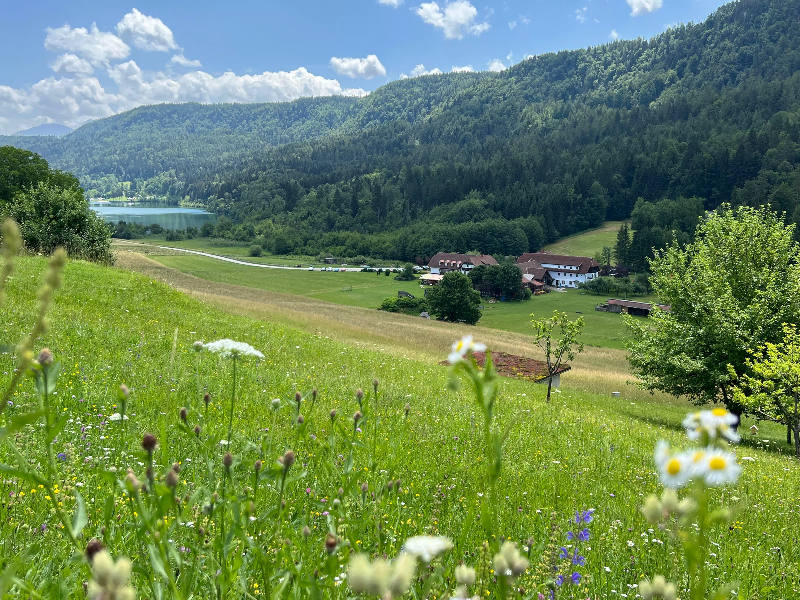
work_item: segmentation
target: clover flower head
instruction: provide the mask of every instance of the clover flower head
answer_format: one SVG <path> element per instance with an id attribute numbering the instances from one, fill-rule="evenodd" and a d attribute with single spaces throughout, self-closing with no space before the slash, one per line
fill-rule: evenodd
<path id="1" fill-rule="evenodd" d="M 468 335 L 457 341 L 452 346 L 452 350 L 447 360 L 453 365 L 464 360 L 467 355 L 476 352 L 482 352 L 486 350 L 486 344 L 474 342 L 472 335 Z"/>
<path id="2" fill-rule="evenodd" d="M 455 577 L 458 584 L 465 586 L 470 586 L 474 584 L 476 580 L 476 572 L 474 568 L 463 565 L 459 565 L 455 570 Z"/>
<path id="3" fill-rule="evenodd" d="M 204 347 L 207 351 L 215 353 L 224 357 L 235 358 L 250 356 L 258 358 L 264 358 L 263 354 L 247 343 L 239 342 L 229 339 L 223 339 L 205 344 Z"/>
<path id="4" fill-rule="evenodd" d="M 453 547 L 452 541 L 448 538 L 443 536 L 429 536 L 423 535 L 409 538 L 404 542 L 403 550 L 407 553 L 418 558 L 424 562 L 429 562 L 439 555 L 449 550 Z"/>

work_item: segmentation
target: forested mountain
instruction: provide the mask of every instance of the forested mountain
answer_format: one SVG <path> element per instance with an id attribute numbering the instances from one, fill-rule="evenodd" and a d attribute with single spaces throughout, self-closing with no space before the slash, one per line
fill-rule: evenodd
<path id="1" fill-rule="evenodd" d="M 7 144 L 37 152 L 57 168 L 71 172 L 78 176 L 90 196 L 120 195 L 123 189 L 141 194 L 177 199 L 185 197 L 185 182 L 206 178 L 228 166 L 237 165 L 244 156 L 261 154 L 268 147 L 320 137 L 336 132 L 359 131 L 389 121 L 415 121 L 429 114 L 461 90 L 473 85 L 489 73 L 464 73 L 438 77 L 425 77 L 393 82 L 364 98 L 341 97 L 306 98 L 285 103 L 229 104 L 206 105 L 195 103 L 142 106 L 118 115 L 88 123 L 67 136 L 39 138 L 16 136 L 0 136 L 0 146 Z"/>
<path id="2" fill-rule="evenodd" d="M 650 40 L 619 41 L 597 47 L 530 58 L 501 73 L 482 76 L 450 74 L 393 82 L 364 99 L 318 99 L 271 107 L 269 114 L 298 114 L 291 106 L 308 106 L 311 119 L 285 117 L 268 142 L 263 135 L 244 151 L 225 154 L 225 143 L 234 139 L 219 135 L 220 147 L 207 167 L 203 153 L 172 159 L 185 161 L 180 193 L 226 216 L 210 234 L 245 240 L 258 239 L 276 249 L 315 253 L 324 250 L 348 255 L 379 255 L 406 260 L 423 258 L 439 250 L 534 251 L 541 243 L 598 225 L 603 219 L 627 218 L 637 203 L 697 198 L 706 210 L 728 201 L 737 204 L 771 204 L 796 223 L 800 216 L 800 0 L 741 0 L 721 7 L 703 23 L 674 27 Z M 140 111 L 189 110 L 185 107 L 149 107 Z M 63 139 L 64 144 L 79 138 L 88 125 Z M 134 154 L 143 165 L 152 159 L 137 150 Z M 202 111 L 237 110 L 231 107 L 203 107 Z M 187 130 L 184 147 L 196 140 Z M 663 234 L 673 225 L 657 223 Z M 155 154 L 169 156 L 172 145 Z"/>

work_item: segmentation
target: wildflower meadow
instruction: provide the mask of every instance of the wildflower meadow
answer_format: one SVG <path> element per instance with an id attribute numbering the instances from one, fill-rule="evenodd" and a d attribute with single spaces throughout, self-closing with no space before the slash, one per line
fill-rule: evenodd
<path id="1" fill-rule="evenodd" d="M 546 403 L 547 387 L 497 376 L 489 359 L 479 369 L 471 352 L 485 350 L 478 335 L 441 349 L 450 367 L 359 349 L 311 334 L 222 312 L 140 275 L 87 263 L 6 255 L 4 265 L 0 368 L 4 398 L 0 421 L 0 598 L 145 598 L 646 598 L 797 598 L 800 592 L 795 520 L 800 503 L 799 469 L 795 459 L 748 442 L 723 409 L 665 411 L 657 403 L 622 406 L 598 395 L 565 387 Z"/>

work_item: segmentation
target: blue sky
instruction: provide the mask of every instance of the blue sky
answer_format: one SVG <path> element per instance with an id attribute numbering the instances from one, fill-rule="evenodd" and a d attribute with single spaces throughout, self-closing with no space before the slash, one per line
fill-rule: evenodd
<path id="1" fill-rule="evenodd" d="M 218 3 L 205 0 L 122 3 L 109 0 L 72 2 L 40 0 L 33 4 L 5 3 L 0 28 L 0 92 L 0 135 L 42 123 L 56 122 L 75 127 L 88 120 L 107 116 L 142 104 L 191 101 L 208 102 L 284 101 L 310 95 L 363 94 L 397 78 L 460 68 L 480 70 L 505 68 L 529 55 L 607 43 L 616 38 L 650 37 L 677 23 L 703 20 L 723 2 L 716 0 L 569 0 L 541 2 L 537 0 L 446 0 L 427 2 L 405 0 L 309 0 Z"/>

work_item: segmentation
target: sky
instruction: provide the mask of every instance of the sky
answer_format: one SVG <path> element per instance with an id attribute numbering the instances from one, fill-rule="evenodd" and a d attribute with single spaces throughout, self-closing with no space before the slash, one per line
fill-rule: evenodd
<path id="1" fill-rule="evenodd" d="M 60 123 L 74 128 L 91 120 L 108 116 L 145 104 L 172 102 L 284 102 L 307 96 L 364 95 L 392 80 L 459 70 L 503 70 L 528 56 L 611 43 L 616 39 L 649 38 L 676 24 L 702 21 L 724 2 L 720 0 L 482 0 L 308 0 L 211 2 L 207 0 L 136 1 L 135 5 L 114 0 L 67 2 L 60 0 L 39 0 L 33 3 L 4 3 L 0 23 L 0 134 L 8 134 L 43 123 Z"/>

